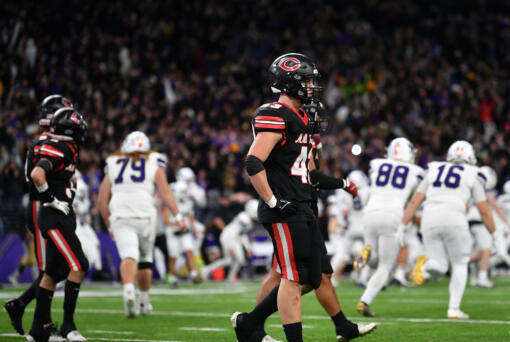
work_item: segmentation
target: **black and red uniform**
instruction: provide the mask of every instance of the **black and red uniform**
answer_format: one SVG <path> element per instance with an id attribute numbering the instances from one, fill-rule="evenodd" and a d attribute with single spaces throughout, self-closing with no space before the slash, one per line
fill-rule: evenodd
<path id="1" fill-rule="evenodd" d="M 72 205 L 75 193 L 71 180 L 74 174 L 78 161 L 78 152 L 76 146 L 70 142 L 52 139 L 46 139 L 34 149 L 34 166 L 42 159 L 48 160 L 51 164 L 51 170 L 46 173 L 46 179 L 49 187 L 56 198 L 69 204 L 70 212 L 66 215 L 58 210 L 50 207 L 41 206 L 38 214 L 37 225 L 43 235 L 47 239 L 46 254 L 46 265 L 45 272 L 57 280 L 65 278 L 70 270 L 79 271 L 86 271 L 88 267 L 88 262 L 84 254 L 79 240 L 75 233 L 76 227 L 76 217 Z M 36 199 L 40 200 L 37 192 L 34 188 Z"/>
<path id="2" fill-rule="evenodd" d="M 277 262 L 280 267 L 282 277 L 303 284 L 309 284 L 316 288 L 320 285 L 321 277 L 321 254 L 323 241 L 317 226 L 317 219 L 311 207 L 313 190 L 309 180 L 308 171 L 309 161 L 312 155 L 312 132 L 308 122 L 308 115 L 302 110 L 298 111 L 280 102 L 274 102 L 263 105 L 256 110 L 252 124 L 255 135 L 261 132 L 276 132 L 282 134 L 282 139 L 273 149 L 264 164 L 269 184 L 276 196 L 295 203 L 299 209 L 295 215 L 284 217 L 277 208 L 270 208 L 263 201 L 259 201 L 258 217 L 271 236 Z"/>
<path id="3" fill-rule="evenodd" d="M 41 204 L 37 196 L 37 191 L 30 179 L 30 174 L 35 166 L 36 161 L 36 157 L 39 152 L 40 146 L 45 142 L 48 137 L 47 133 L 41 133 L 32 143 L 27 152 L 25 164 L 25 177 L 28 183 L 29 193 L 29 204 L 26 209 L 25 227 L 31 232 L 34 237 L 36 250 L 36 259 L 40 270 L 44 272 L 46 256 L 46 242 L 39 228 L 37 221 L 38 214 Z"/>

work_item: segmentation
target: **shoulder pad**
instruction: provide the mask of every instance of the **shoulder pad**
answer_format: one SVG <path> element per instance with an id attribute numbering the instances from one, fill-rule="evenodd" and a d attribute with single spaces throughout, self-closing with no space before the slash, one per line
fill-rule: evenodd
<path id="1" fill-rule="evenodd" d="M 44 140 L 39 150 L 39 154 L 55 158 L 62 159 L 64 158 L 64 152 L 65 152 L 62 145 L 58 144 L 60 142 L 56 140 L 51 139 L 53 140 Z"/>
<path id="2" fill-rule="evenodd" d="M 155 159 L 158 166 L 165 168 L 167 167 L 168 160 L 165 154 L 160 153 L 156 152 L 152 152 L 151 155 Z"/>
<path id="3" fill-rule="evenodd" d="M 261 106 L 256 110 L 254 114 L 253 125 L 256 131 L 276 131 L 276 132 L 285 130 L 286 127 L 283 108 L 285 107 L 278 103 L 269 103 Z"/>

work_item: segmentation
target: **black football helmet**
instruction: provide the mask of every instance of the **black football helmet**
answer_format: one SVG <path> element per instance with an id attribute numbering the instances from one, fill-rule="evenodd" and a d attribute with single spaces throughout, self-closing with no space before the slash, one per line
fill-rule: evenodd
<path id="1" fill-rule="evenodd" d="M 308 116 L 310 126 L 312 130 L 312 134 L 325 133 L 329 128 L 330 121 L 330 117 L 326 110 L 325 106 L 320 102 L 314 100 L 302 106 L 302 108 Z"/>
<path id="2" fill-rule="evenodd" d="M 311 59 L 304 55 L 296 53 L 287 53 L 275 59 L 269 68 L 270 78 L 270 83 L 273 93 L 285 93 L 301 100 L 305 103 L 309 103 L 313 100 L 320 101 L 322 94 L 322 88 L 318 82 L 320 75 L 315 65 Z"/>
<path id="3" fill-rule="evenodd" d="M 68 108 L 73 107 L 72 103 L 66 98 L 59 94 L 55 94 L 46 97 L 42 102 L 40 106 L 39 121 L 39 126 L 49 126 L 51 119 L 56 111 L 61 108 L 69 107 Z"/>
<path id="4" fill-rule="evenodd" d="M 50 132 L 52 136 L 57 139 L 68 141 L 73 140 L 77 144 L 83 143 L 88 126 L 87 122 L 84 119 L 74 108 L 59 108 L 54 114 L 50 123 Z"/>

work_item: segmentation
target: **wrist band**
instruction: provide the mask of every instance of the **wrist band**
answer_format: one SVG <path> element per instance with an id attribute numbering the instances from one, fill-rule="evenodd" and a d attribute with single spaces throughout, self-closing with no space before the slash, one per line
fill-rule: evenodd
<path id="1" fill-rule="evenodd" d="M 183 221 L 183 215 L 180 213 L 177 214 L 173 216 L 175 216 L 175 220 L 178 221 Z"/>
<path id="2" fill-rule="evenodd" d="M 274 208 L 276 206 L 277 202 L 277 200 L 275 196 L 273 195 L 269 200 L 265 202 L 270 208 Z"/>
<path id="3" fill-rule="evenodd" d="M 48 190 L 49 187 L 47 182 L 46 181 L 43 185 L 39 186 L 35 185 L 36 188 L 38 192 L 42 193 L 43 192 L 47 190 Z"/>

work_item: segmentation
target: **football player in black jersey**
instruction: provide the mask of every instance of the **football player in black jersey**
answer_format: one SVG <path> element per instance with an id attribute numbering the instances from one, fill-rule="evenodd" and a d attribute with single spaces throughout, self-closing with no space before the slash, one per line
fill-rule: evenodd
<path id="1" fill-rule="evenodd" d="M 278 101 L 263 105 L 256 110 L 252 124 L 255 138 L 249 150 L 245 165 L 252 184 L 261 198 L 258 213 L 259 219 L 271 236 L 276 259 L 281 270 L 281 280 L 257 306 L 251 313 L 234 313 L 231 318 L 239 342 L 258 341 L 264 338 L 263 327 L 264 320 L 274 311 L 279 310 L 287 341 L 302 342 L 301 307 L 301 297 L 302 287 L 318 289 L 322 278 L 321 261 L 324 242 L 317 224 L 317 219 L 312 209 L 313 189 L 312 184 L 320 188 L 343 188 L 354 195 L 357 191 L 356 186 L 345 180 L 329 177 L 315 170 L 312 160 L 312 136 L 313 132 L 308 115 L 301 109 L 302 105 L 314 101 L 319 102 L 322 89 L 318 84 L 319 73 L 313 61 L 302 54 L 290 53 L 278 57 L 271 65 L 269 71 L 272 91 L 280 94 Z"/>
<path id="2" fill-rule="evenodd" d="M 375 329 L 376 323 L 362 324 L 363 323 L 355 324 L 346 319 L 342 311 L 333 286 L 331 282 L 331 278 L 333 271 L 330 261 L 327 255 L 327 249 L 323 240 L 321 255 L 321 264 L 322 278 L 320 287 L 315 292 L 318 300 L 330 316 L 335 326 L 337 341 L 349 340 L 359 336 L 363 336 Z M 313 102 L 309 104 L 305 104 L 302 108 L 309 116 L 309 122 L 312 127 L 313 136 L 312 137 L 312 154 L 313 166 L 319 169 L 322 145 L 320 135 L 321 131 L 327 130 L 328 120 L 324 113 L 324 108 L 321 103 Z M 273 255 L 273 266 L 268 275 L 264 280 L 258 292 L 256 302 L 259 303 L 281 281 L 281 270 Z M 318 187 L 313 188 L 311 205 L 315 215 L 318 217 Z M 302 294 L 304 294 L 312 288 L 302 288 Z M 269 336 L 261 342 L 270 342 L 271 338 Z"/>
<path id="3" fill-rule="evenodd" d="M 61 108 L 55 112 L 50 122 L 50 133 L 48 138 L 40 145 L 38 153 L 35 157 L 35 166 L 30 173 L 30 179 L 37 191 L 36 196 L 42 204 L 37 220 L 39 228 L 47 241 L 45 270 L 36 296 L 37 300 L 32 328 L 27 339 L 38 341 L 61 341 L 64 336 L 70 341 L 87 341 L 77 330 L 74 321 L 74 313 L 81 282 L 88 268 L 88 263 L 75 232 L 76 226 L 76 219 L 72 206 L 74 195 L 73 186 L 71 181 L 78 163 L 78 148 L 83 141 L 87 126 L 82 116 L 72 108 Z M 63 275 L 67 276 L 65 288 L 64 319 L 59 336 L 52 322 L 50 312 L 51 302 L 57 281 L 63 279 Z"/>
<path id="4" fill-rule="evenodd" d="M 37 215 L 40 207 L 40 203 L 37 199 L 37 192 L 33 184 L 29 180 L 29 175 L 35 165 L 35 158 L 39 152 L 40 147 L 48 137 L 50 120 L 58 109 L 66 107 L 72 107 L 71 101 L 61 95 L 54 94 L 47 97 L 41 102 L 39 116 L 39 124 L 41 132 L 35 139 L 27 150 L 27 155 L 25 163 L 25 177 L 27 180 L 29 188 L 29 204 L 27 208 L 25 222 L 25 228 L 34 236 L 36 257 L 39 270 L 41 271 L 39 277 L 34 280 L 30 287 L 26 290 L 17 298 L 6 302 L 4 307 L 10 317 L 11 322 L 15 329 L 19 334 L 23 335 L 22 319 L 25 308 L 36 296 L 36 290 L 39 285 L 44 270 L 46 247 L 46 243 L 37 223 Z"/>

